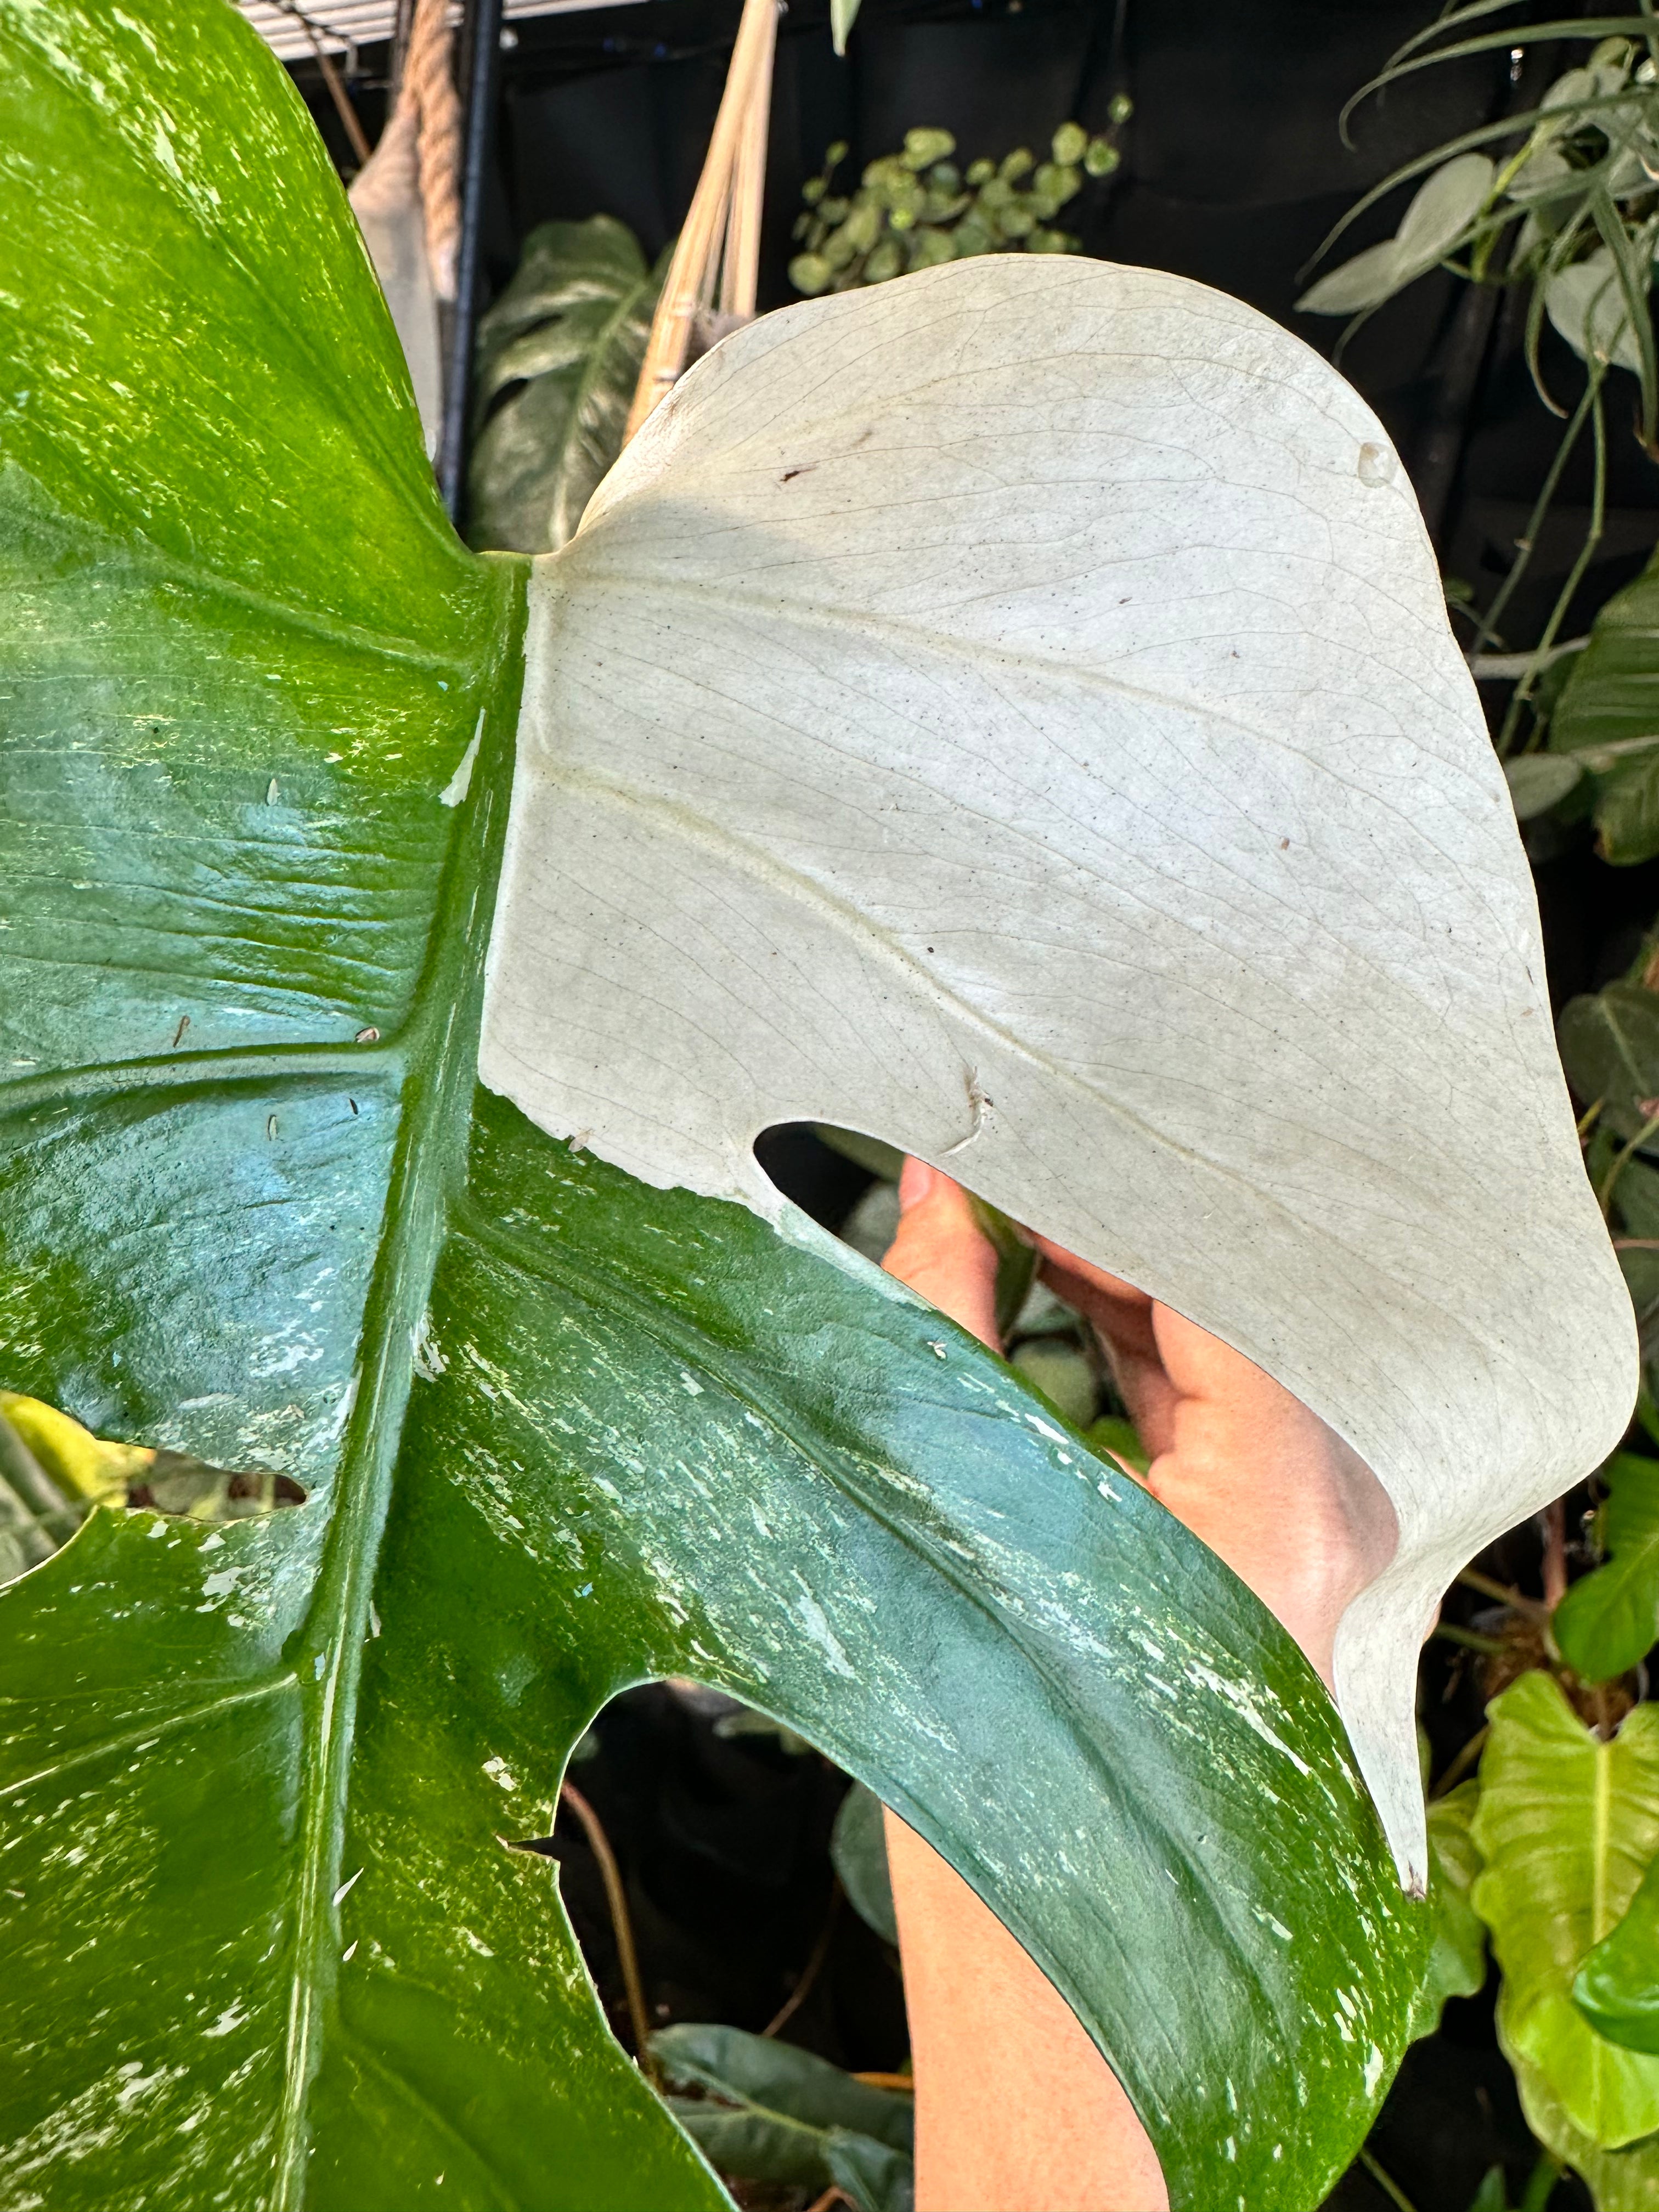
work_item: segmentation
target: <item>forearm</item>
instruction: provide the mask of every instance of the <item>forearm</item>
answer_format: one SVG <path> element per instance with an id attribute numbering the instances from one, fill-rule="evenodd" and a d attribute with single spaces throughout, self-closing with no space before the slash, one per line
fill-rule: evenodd
<path id="1" fill-rule="evenodd" d="M 1064 2001 L 994 1914 L 939 1855 L 889 1811 L 886 1816 L 888 1853 L 897 1915 L 916 2084 L 917 2212 L 1167 2212 L 1168 2198 L 1155 2153 L 1121 2087 Z"/>

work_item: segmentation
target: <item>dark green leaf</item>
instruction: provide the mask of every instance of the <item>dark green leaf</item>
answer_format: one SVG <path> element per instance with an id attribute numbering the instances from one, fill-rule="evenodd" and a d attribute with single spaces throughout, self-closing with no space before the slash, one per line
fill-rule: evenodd
<path id="1" fill-rule="evenodd" d="M 831 1835 L 831 1857 L 847 1897 L 859 1915 L 890 1944 L 897 1945 L 898 1935 L 887 1856 L 882 1806 L 878 1798 L 861 1784 L 854 1784 L 838 1808 Z"/>
<path id="2" fill-rule="evenodd" d="M 1595 816 L 1607 859 L 1630 864 L 1659 854 L 1659 563 L 1651 563 L 1643 574 L 1613 597 L 1596 617 L 1589 646 L 1576 656 L 1551 720 L 1551 750 L 1582 755 L 1599 780 Z"/>
<path id="3" fill-rule="evenodd" d="M 1580 2009 L 1600 2035 L 1628 2049 L 1659 2056 L 1659 1859 L 1655 1858 L 1618 1924 L 1589 1952 L 1575 1980 L 1572 1993 Z"/>
<path id="4" fill-rule="evenodd" d="M 914 2108 L 909 2097 L 872 2087 L 817 2057 L 787 2044 L 720 2026 L 683 2025 L 661 2032 L 652 2043 L 668 2081 L 680 2086 L 696 2086 L 726 2102 L 674 2099 L 673 2111 L 720 2172 L 744 2179 L 791 2183 L 815 2189 L 838 2183 L 863 2212 L 904 2212 L 911 2195 Z"/>
<path id="5" fill-rule="evenodd" d="M 1585 1106 L 1602 1103 L 1598 1125 L 1624 1141 L 1636 1137 L 1659 1110 L 1659 994 L 1631 982 L 1617 982 L 1593 995 L 1573 999 L 1563 1012 L 1558 1034 L 1563 1065 L 1573 1091 Z M 1659 1152 L 1658 1133 L 1645 1141 L 1644 1148 Z"/>
<path id="6" fill-rule="evenodd" d="M 1553 1629 L 1563 1658 L 1585 1681 L 1600 1682 L 1636 1668 L 1659 1638 L 1659 1462 L 1623 1452 L 1608 1462 L 1603 1474 L 1610 1490 L 1600 1514 L 1600 1535 L 1607 1561 L 1572 1585 L 1554 1612 Z"/>
<path id="7" fill-rule="evenodd" d="M 547 222 L 529 234 L 514 279 L 480 323 L 477 349 L 477 398 L 482 425 L 473 449 L 469 477 L 470 535 L 476 546 L 528 553 L 556 550 L 574 533 L 589 496 L 619 452 L 663 272 L 649 269 L 631 232 L 611 216 L 597 216 L 583 222 Z"/>
<path id="8" fill-rule="evenodd" d="M 59 1554 L 0 1593 L 0 1811 L 6 1854 L 0 2203 L 394 2208 L 424 2203 L 680 2212 L 721 2201 L 708 2170 L 608 2034 L 543 1856 L 566 1756 L 607 1697 L 653 1674 L 694 1674 L 807 1734 L 890 1801 L 996 1906 L 1113 2057 L 1161 2151 L 1176 2207 L 1310 2207 L 1346 2162 L 1398 2057 L 1425 1942 L 1324 1691 L 1261 1605 L 1152 1498 L 1054 1426 L 1000 1361 L 799 1221 L 787 1243 L 744 1210 L 651 1188 L 554 1143 L 475 1082 L 479 998 L 514 756 L 525 568 L 460 548 L 438 504 L 395 339 L 316 134 L 285 73 L 222 0 L 155 0 L 143 13 L 0 0 L 0 285 L 10 310 L 0 493 L 0 1380 L 118 1437 L 301 1483 L 307 1504 L 220 1526 L 98 1510 Z"/>
<path id="9" fill-rule="evenodd" d="M 831 2176 L 859 2212 L 912 2212 L 915 2197 L 912 2159 L 866 2136 L 832 2129 L 826 2136 L 826 2158 Z"/>
<path id="10" fill-rule="evenodd" d="M 914 2107 L 909 2096 L 866 2084 L 814 2054 L 787 2043 L 720 2025 L 683 2024 L 662 2031 L 651 2039 L 667 2080 L 679 2086 L 696 2086 L 732 2100 L 758 2106 L 820 2130 L 836 2127 L 849 2130 L 908 2154 L 914 2143 Z"/>

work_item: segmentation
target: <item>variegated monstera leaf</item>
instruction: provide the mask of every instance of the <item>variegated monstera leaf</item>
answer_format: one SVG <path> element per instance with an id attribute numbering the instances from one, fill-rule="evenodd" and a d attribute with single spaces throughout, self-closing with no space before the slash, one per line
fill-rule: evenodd
<path id="1" fill-rule="evenodd" d="M 1051 1973 L 1128 2086 L 1182 2207 L 1312 2207 L 1354 2148 L 1401 2048 L 1427 1933 L 1401 1888 L 1424 1864 L 1410 1711 L 1414 1648 L 1458 1561 L 1607 1454 L 1632 1395 L 1632 1334 L 1554 1062 L 1528 878 L 1409 490 L 1378 424 L 1331 369 L 1250 310 L 1181 279 L 1072 261 L 984 259 L 769 316 L 701 362 L 611 471 L 571 544 L 538 563 L 468 554 L 442 517 L 392 328 L 323 151 L 283 74 L 223 0 L 0 0 L 0 1382 L 118 1438 L 300 1484 L 303 1506 L 224 1522 L 107 1511 L 0 1595 L 4 1949 L 0 2200 L 61 2206 L 712 2207 L 720 2186 L 605 2032 L 544 1856 L 505 1847 L 546 1834 L 568 1748 L 617 1687 L 660 1672 L 701 1675 L 811 1735 L 948 1854 Z M 1291 1643 L 1216 1559 L 975 1344 L 791 1212 L 754 1167 L 758 1130 L 823 1117 L 900 1144 L 1215 1331 L 1289 1385 L 1358 1454 L 1352 1504 L 1378 1566 L 1338 1637 L 1338 1716 Z"/>

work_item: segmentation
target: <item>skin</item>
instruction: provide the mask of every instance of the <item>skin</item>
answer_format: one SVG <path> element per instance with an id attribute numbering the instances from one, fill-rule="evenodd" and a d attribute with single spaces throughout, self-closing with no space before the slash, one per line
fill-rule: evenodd
<path id="1" fill-rule="evenodd" d="M 885 1822 L 916 2079 L 916 2212 L 1168 2212 L 1168 2194 L 1154 2150 L 1116 2078 L 1048 1978 L 951 1868 L 890 1811 Z M 1241 1354 L 1127 1284 L 1039 1238 L 1043 1279 L 1093 1325 L 1151 1461 L 1146 1485 L 1249 1584 L 1290 1631 L 1328 1685 L 1335 1626 L 1350 1599 L 1386 1564 L 1396 1539 L 1391 1509 L 1364 1462 L 1316 1416 Z M 1000 1350 L 994 1319 L 995 1250 L 976 1225 L 965 1193 L 941 1171 L 908 1159 L 900 1183 L 901 1220 L 886 1268 L 989 1346 Z"/>

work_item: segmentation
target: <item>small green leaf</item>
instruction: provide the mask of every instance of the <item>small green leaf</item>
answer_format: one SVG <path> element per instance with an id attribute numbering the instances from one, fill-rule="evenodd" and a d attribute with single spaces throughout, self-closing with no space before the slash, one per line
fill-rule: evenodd
<path id="1" fill-rule="evenodd" d="M 1495 167 L 1490 158 L 1476 152 L 1455 156 L 1428 178 L 1409 204 L 1395 237 L 1370 247 L 1321 279 L 1295 304 L 1300 313 L 1348 315 L 1380 304 L 1436 265 L 1458 243 L 1489 191 Z"/>
<path id="2" fill-rule="evenodd" d="M 1433 1920 L 1433 1936 L 1427 1975 L 1413 2017 L 1413 2036 L 1421 2037 L 1436 2032 L 1448 1997 L 1473 1996 L 1482 1987 L 1486 1975 L 1486 1931 L 1471 1900 L 1470 1891 L 1482 1863 L 1471 1832 L 1480 1794 L 1480 1784 L 1470 1780 L 1429 1806 L 1427 1820 L 1430 1857 L 1429 1904 Z"/>
<path id="3" fill-rule="evenodd" d="M 1629 2049 L 1659 2056 L 1659 1858 L 1655 1858 L 1617 1927 L 1590 1951 L 1574 1983 L 1574 1998 L 1584 2015 L 1604 2038 Z"/>
<path id="4" fill-rule="evenodd" d="M 1607 1742 L 1580 1723 L 1554 1679 L 1540 1671 L 1526 1674 L 1493 1702 L 1472 1835 L 1485 1863 L 1472 1890 L 1474 1905 L 1490 1929 L 1504 1980 L 1498 2014 L 1500 2043 L 1517 2069 L 1528 2069 L 1577 2139 L 1614 2150 L 1659 2131 L 1659 2060 L 1617 2047 L 1595 2033 L 1572 2001 L 1573 1980 L 1586 1955 L 1615 1925 L 1659 1847 L 1659 1707 L 1639 1706 Z M 1529 2105 L 1528 2120 L 1548 2147 L 1579 2163 L 1565 2130 L 1553 2120 L 1553 2135 Z"/>
<path id="5" fill-rule="evenodd" d="M 830 1848 L 832 1862 L 848 1900 L 863 1920 L 890 1943 L 897 1946 L 898 1933 L 887 1857 L 883 1808 L 879 1799 L 863 1784 L 855 1783 L 842 1800 L 832 1829 Z"/>
<path id="6" fill-rule="evenodd" d="M 1622 1452 L 1608 1462 L 1603 1472 L 1610 1491 L 1600 1513 L 1600 1534 L 1607 1561 L 1572 1585 L 1555 1611 L 1552 1627 L 1563 1658 L 1585 1681 L 1599 1683 L 1636 1667 L 1659 1638 L 1659 1462 Z"/>

